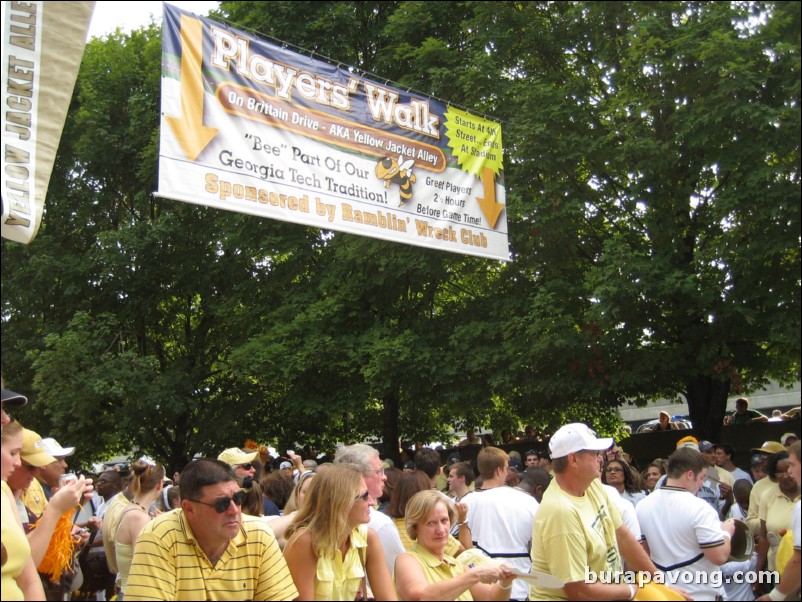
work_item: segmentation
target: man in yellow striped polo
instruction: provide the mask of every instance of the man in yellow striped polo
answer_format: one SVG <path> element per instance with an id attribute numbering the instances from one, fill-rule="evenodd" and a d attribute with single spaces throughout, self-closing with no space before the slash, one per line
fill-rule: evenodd
<path id="1" fill-rule="evenodd" d="M 124 600 L 291 600 L 299 595 L 272 531 L 259 519 L 241 515 L 241 505 L 244 497 L 228 464 L 214 459 L 200 459 L 190 463 L 181 474 L 181 508 L 162 514 L 147 525 L 137 539 Z"/>

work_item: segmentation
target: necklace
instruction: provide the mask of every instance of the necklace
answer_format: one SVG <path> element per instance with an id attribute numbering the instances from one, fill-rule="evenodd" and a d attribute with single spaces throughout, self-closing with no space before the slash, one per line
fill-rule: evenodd
<path id="1" fill-rule="evenodd" d="M 141 510 L 147 514 L 148 514 L 148 512 L 144 505 L 143 505 L 135 500 L 132 500 L 132 503 L 139 507 Z"/>

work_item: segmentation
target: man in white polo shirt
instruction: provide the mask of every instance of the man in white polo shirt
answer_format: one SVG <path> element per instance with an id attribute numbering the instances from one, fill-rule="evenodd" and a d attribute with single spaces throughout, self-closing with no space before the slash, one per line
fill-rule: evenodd
<path id="1" fill-rule="evenodd" d="M 707 503 L 696 496 L 707 475 L 708 463 L 701 453 L 688 447 L 683 447 L 676 450 L 668 459 L 666 483 L 662 488 L 656 489 L 636 507 L 637 516 L 652 560 L 657 567 L 668 574 L 695 600 L 714 600 L 724 595 L 719 567 L 728 560 L 731 550 L 730 541 L 735 529 L 733 521 L 720 522 L 717 512 Z M 712 577 L 714 573 L 719 573 L 716 579 Z M 707 578 L 699 578 L 706 573 Z"/>
<path id="2" fill-rule="evenodd" d="M 533 529 L 533 524 L 539 505 L 535 498 L 521 490 L 506 485 L 510 459 L 507 453 L 499 448 L 490 446 L 481 449 L 477 457 L 478 468 L 483 480 L 481 489 L 463 499 L 468 508 L 467 523 L 474 546 L 493 558 L 499 559 L 511 567 L 525 573 L 530 569 L 529 551 Z M 513 582 L 510 600 L 526 600 L 529 594 L 527 582 L 519 579 Z M 460 524 L 457 528 L 466 528 Z"/>

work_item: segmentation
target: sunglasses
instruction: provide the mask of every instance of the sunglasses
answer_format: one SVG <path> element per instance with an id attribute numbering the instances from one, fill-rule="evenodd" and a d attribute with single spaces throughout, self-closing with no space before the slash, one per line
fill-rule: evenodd
<path id="1" fill-rule="evenodd" d="M 244 464 L 236 465 L 235 468 L 242 468 L 246 470 L 250 470 L 253 468 L 253 464 L 251 463 L 248 463 Z"/>
<path id="2" fill-rule="evenodd" d="M 360 494 L 355 497 L 355 501 L 360 499 L 364 502 L 369 502 L 370 498 L 370 494 L 369 491 L 365 491 L 364 493 Z"/>
<path id="3" fill-rule="evenodd" d="M 616 467 L 609 467 L 611 468 L 606 468 L 605 471 L 607 473 L 614 473 L 618 472 L 622 473 L 624 472 L 622 468 Z"/>
<path id="4" fill-rule="evenodd" d="M 198 500 L 187 500 L 189 501 L 211 507 L 219 514 L 226 512 L 230 507 L 232 501 L 237 507 L 241 507 L 247 494 L 248 493 L 240 489 L 231 496 L 227 496 L 216 498 L 213 503 L 209 503 Z"/>

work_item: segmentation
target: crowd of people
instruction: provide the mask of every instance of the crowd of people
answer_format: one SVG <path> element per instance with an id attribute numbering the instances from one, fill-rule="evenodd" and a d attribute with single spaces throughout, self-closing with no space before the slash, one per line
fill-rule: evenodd
<path id="1" fill-rule="evenodd" d="M 611 438 L 600 438 L 585 424 L 563 425 L 549 439 L 548 450 L 531 450 L 523 455 L 485 444 L 471 460 L 454 450 L 444 461 L 437 451 L 424 447 L 408 454 L 399 469 L 368 444 L 343 445 L 329 462 L 293 453 L 268 465 L 258 449 L 230 447 L 213 458 L 196 458 L 169 478 L 165 466 L 144 458 L 93 476 L 66 473 L 74 449 L 24 428 L 5 412 L 26 402 L 26 398 L 2 387 L 2 600 L 186 600 L 486 600 L 653 599 L 756 599 L 800 599 L 800 442 L 791 434 L 753 449 L 748 472 L 735 465 L 732 447 L 684 436 L 668 458 L 651 460 L 641 472 Z M 780 582 L 745 584 L 725 577 L 738 570 L 778 572 Z M 658 583 L 677 584 L 654 592 Z"/>

